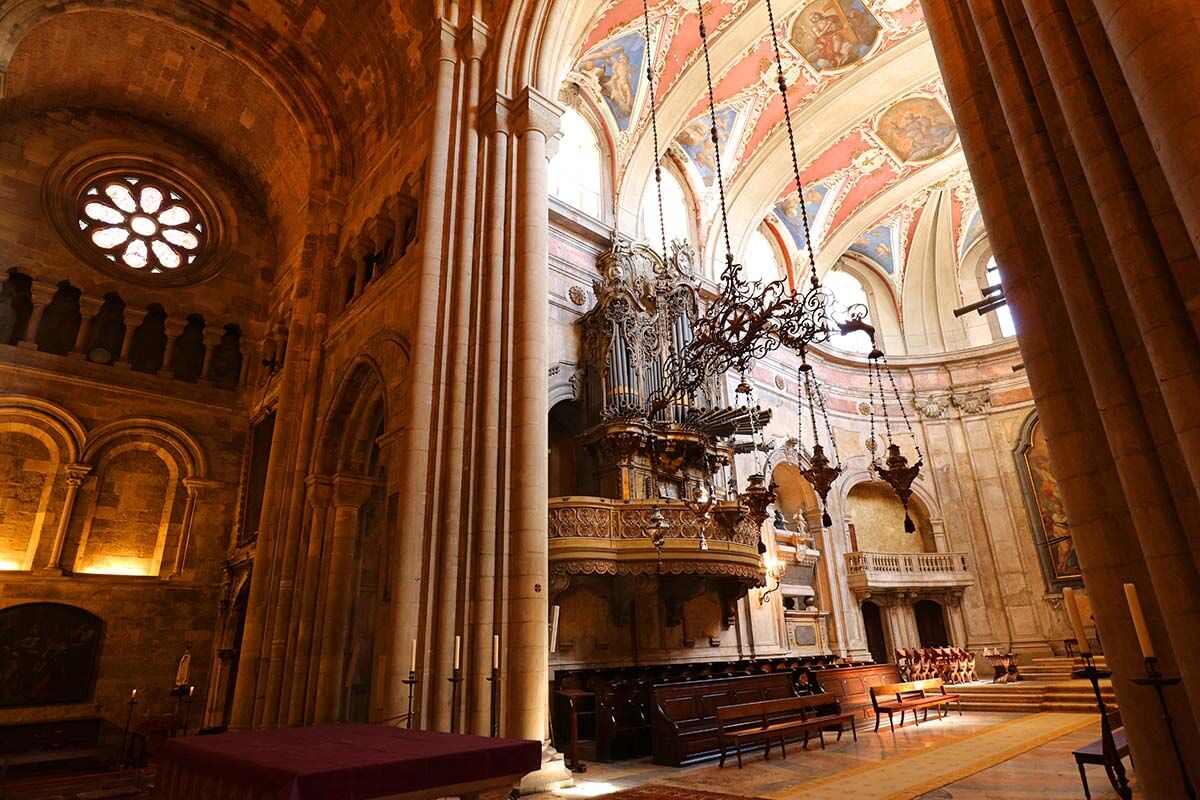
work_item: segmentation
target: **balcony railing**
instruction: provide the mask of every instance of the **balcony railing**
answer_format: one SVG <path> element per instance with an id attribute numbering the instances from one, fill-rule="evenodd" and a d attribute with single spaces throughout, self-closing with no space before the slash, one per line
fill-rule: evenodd
<path id="1" fill-rule="evenodd" d="M 967 553 L 887 553 L 851 552 L 846 554 L 848 581 L 851 589 L 857 591 L 867 591 L 897 589 L 946 588 L 960 588 L 974 583 Z"/>
<path id="2" fill-rule="evenodd" d="M 657 574 L 701 576 L 738 579 L 755 585 L 763 582 L 762 562 L 758 552 L 758 531 L 742 514 L 736 502 L 719 502 L 708 519 L 695 515 L 682 501 L 662 500 L 640 500 L 622 501 L 593 497 L 562 497 L 549 499 L 549 559 L 552 573 L 573 575 L 616 574 L 649 575 Z M 657 507 L 667 527 L 661 530 L 661 546 L 656 548 L 651 533 L 651 517 Z"/>

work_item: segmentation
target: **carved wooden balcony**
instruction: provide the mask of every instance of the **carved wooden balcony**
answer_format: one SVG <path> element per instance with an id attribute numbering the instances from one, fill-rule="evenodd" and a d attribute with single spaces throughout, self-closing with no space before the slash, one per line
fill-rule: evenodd
<path id="1" fill-rule="evenodd" d="M 711 579 L 731 579 L 746 586 L 761 585 L 765 579 L 758 549 L 759 533 L 734 501 L 718 501 L 707 519 L 692 511 L 682 500 L 615 500 L 593 497 L 561 497 L 549 499 L 549 562 L 552 576 L 623 575 L 633 576 L 688 575 Z M 655 507 L 659 509 L 666 526 L 656 530 L 651 523 Z M 661 548 L 655 545 L 654 531 L 661 530 Z"/>
<path id="2" fill-rule="evenodd" d="M 845 555 L 849 589 L 860 595 L 890 591 L 920 589 L 961 589 L 975 582 L 966 553 L 888 553 L 850 552 Z"/>

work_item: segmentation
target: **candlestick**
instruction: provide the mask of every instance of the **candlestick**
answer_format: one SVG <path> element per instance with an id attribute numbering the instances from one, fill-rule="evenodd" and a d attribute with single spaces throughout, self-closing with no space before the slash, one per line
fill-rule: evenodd
<path id="1" fill-rule="evenodd" d="M 1154 657 L 1147 657 L 1145 661 L 1147 670 L 1147 678 L 1135 678 L 1130 681 L 1137 685 L 1149 685 L 1154 688 L 1162 710 L 1164 719 L 1175 756 L 1181 772 L 1185 797 L 1189 800 L 1195 800 L 1196 796 L 1177 737 L 1173 727 L 1173 722 L 1165 696 L 1164 687 L 1176 685 L 1181 682 L 1181 678 L 1165 678 L 1158 668 L 1158 660 Z M 1126 593 L 1129 598 L 1131 584 L 1126 584 Z M 1131 600 L 1131 610 L 1136 599 L 1136 591 Z"/>
<path id="2" fill-rule="evenodd" d="M 410 674 L 415 673 L 416 669 L 417 647 L 417 642 L 416 638 L 411 639 L 410 658 Z"/>
<path id="3" fill-rule="evenodd" d="M 408 678 L 402 681 L 409 689 L 406 723 L 406 727 L 411 730 L 414 724 L 414 715 L 413 711 L 414 707 L 415 689 L 417 682 L 415 669 L 409 672 Z"/>
<path id="4" fill-rule="evenodd" d="M 1072 588 L 1066 586 L 1063 590 L 1064 605 L 1068 611 L 1068 615 L 1081 651 L 1081 655 L 1091 654 L 1091 650 L 1083 624 L 1074 592 Z"/>
<path id="5" fill-rule="evenodd" d="M 486 679 L 491 683 L 490 712 L 490 735 L 494 738 L 499 737 L 499 714 L 500 692 L 499 694 L 500 673 L 498 665 L 494 665 L 491 671 L 491 675 Z"/>
<path id="6" fill-rule="evenodd" d="M 497 670 L 499 668 L 500 660 L 500 640 L 498 634 L 494 634 L 492 644 L 492 666 L 493 670 Z"/>
<path id="7" fill-rule="evenodd" d="M 137 693 L 137 689 L 135 688 L 131 691 L 130 698 L 127 702 L 128 707 L 128 711 L 123 733 L 123 741 L 121 763 L 123 768 L 128 766 L 129 750 L 130 746 L 129 733 L 134 707 L 137 703 L 136 697 Z"/>
<path id="8" fill-rule="evenodd" d="M 453 667 L 456 672 L 461 669 L 461 636 L 456 635 L 454 642 L 454 660 Z"/>
<path id="9" fill-rule="evenodd" d="M 188 735 L 190 723 L 190 709 L 195 688 L 194 685 L 189 685 L 184 706 L 185 704 L 184 725 L 184 736 Z"/>
<path id="10" fill-rule="evenodd" d="M 1132 583 L 1124 583 L 1124 590 L 1135 630 L 1144 659 L 1151 660 L 1156 658 L 1155 653 L 1142 610 L 1136 586 Z"/>
<path id="11" fill-rule="evenodd" d="M 1085 662 L 1084 667 L 1072 673 L 1072 677 L 1077 679 L 1081 678 L 1086 679 L 1091 683 L 1099 712 L 1102 731 L 1102 736 L 1106 739 L 1111 738 L 1111 727 L 1108 717 L 1107 708 L 1102 696 L 1099 680 L 1103 678 L 1109 678 L 1113 675 L 1111 671 L 1098 669 L 1090 652 L 1086 651 L 1081 654 Z M 1132 800 L 1132 791 L 1129 785 L 1124 767 L 1120 759 L 1116 759 L 1109 774 L 1110 781 L 1122 800 Z M 1078 611 L 1076 607 L 1074 616 L 1078 618 Z M 1072 596 L 1071 603 L 1075 602 Z"/>
<path id="12" fill-rule="evenodd" d="M 456 665 L 452 676 L 446 679 L 452 683 L 451 710 L 450 733 L 458 733 L 458 724 L 460 700 L 460 687 L 462 680 L 461 669 Z"/>

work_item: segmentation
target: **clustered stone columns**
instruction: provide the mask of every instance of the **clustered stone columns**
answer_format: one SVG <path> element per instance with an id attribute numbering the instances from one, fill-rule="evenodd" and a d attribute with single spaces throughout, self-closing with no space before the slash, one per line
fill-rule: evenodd
<path id="1" fill-rule="evenodd" d="M 1188 99 L 1200 91 L 1200 64 L 1194 57 L 1200 22 L 1184 4 L 1162 0 L 1133 3 L 1125 0 L 925 0 L 926 14 L 981 206 L 1017 325 L 1019 342 L 1066 506 L 1088 593 L 1114 679 L 1143 791 L 1149 796 L 1177 796 L 1181 782 L 1151 690 L 1129 682 L 1145 672 L 1121 585 L 1137 584 L 1164 672 L 1181 674 L 1182 685 L 1167 690 L 1187 761 L 1200 764 L 1200 662 L 1195 653 L 1200 634 L 1200 539 L 1200 282 L 1197 136 L 1200 112 Z"/>

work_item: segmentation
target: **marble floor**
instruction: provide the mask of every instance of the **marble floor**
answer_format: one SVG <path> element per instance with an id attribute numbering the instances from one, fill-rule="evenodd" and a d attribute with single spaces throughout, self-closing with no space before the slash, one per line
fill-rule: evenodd
<path id="1" fill-rule="evenodd" d="M 652 783 L 712 792 L 752 796 L 777 790 L 789 780 L 801 783 L 942 744 L 1026 715 L 994 712 L 975 712 L 916 727 L 908 725 L 894 732 L 860 729 L 857 744 L 848 736 L 835 743 L 830 741 L 823 752 L 815 747 L 806 753 L 795 747 L 789 747 L 787 760 L 778 758 L 778 752 L 767 762 L 758 753 L 748 757 L 742 770 L 730 765 L 721 770 L 713 763 L 679 769 L 654 765 L 647 759 L 617 764 L 588 763 L 586 772 L 578 775 L 576 787 L 533 796 L 538 800 L 595 797 Z M 921 796 L 921 800 L 1028 800 L 1032 798 L 1083 798 L 1083 791 L 1071 751 L 1100 737 L 1097 722 L 990 768 Z M 1118 800 L 1108 783 L 1101 768 L 1088 768 L 1093 800 Z M 872 800 L 864 796 L 852 800 Z"/>

